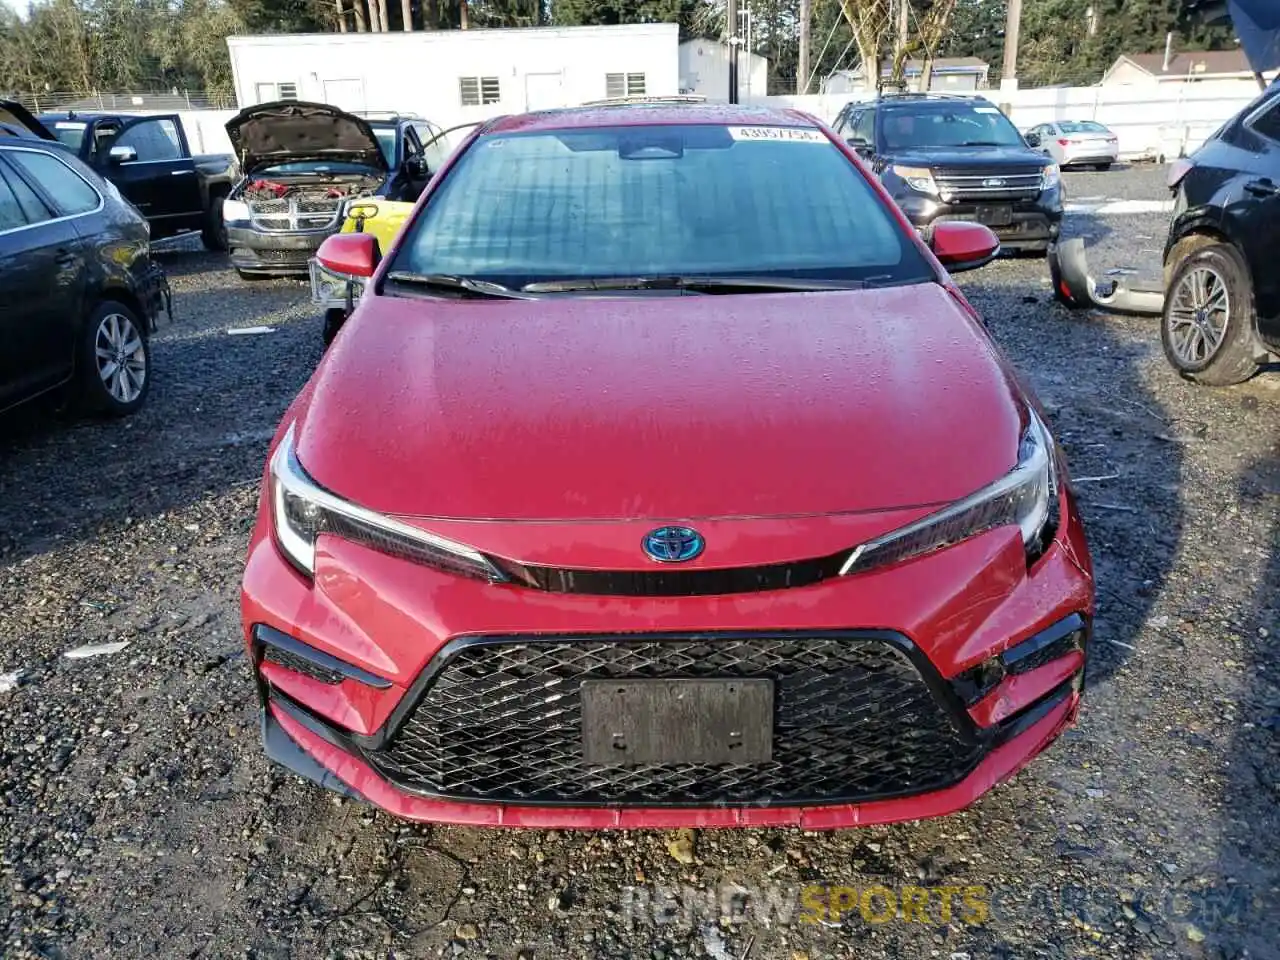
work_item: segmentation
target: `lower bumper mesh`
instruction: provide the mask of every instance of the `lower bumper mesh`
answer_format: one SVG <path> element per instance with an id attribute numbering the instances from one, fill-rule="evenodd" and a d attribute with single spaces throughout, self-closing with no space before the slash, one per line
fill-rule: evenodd
<path id="1" fill-rule="evenodd" d="M 400 789 L 450 798 L 539 804 L 752 805 L 859 802 L 938 790 L 960 780 L 976 766 L 984 750 L 962 711 L 947 701 L 942 682 L 928 683 L 923 672 L 932 670 L 902 639 L 861 633 L 799 637 L 759 635 L 642 638 L 494 639 L 458 643 L 439 654 L 426 685 L 382 749 L 364 751 L 368 760 Z M 588 765 L 583 758 L 580 683 L 590 679 L 699 678 L 772 678 L 775 716 L 772 760 L 756 764 L 651 764 L 629 767 Z"/>

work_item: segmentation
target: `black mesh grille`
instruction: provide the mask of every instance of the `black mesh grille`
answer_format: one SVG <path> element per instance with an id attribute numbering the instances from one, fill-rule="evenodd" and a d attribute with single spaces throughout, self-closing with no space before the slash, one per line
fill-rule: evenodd
<path id="1" fill-rule="evenodd" d="M 265 660 L 328 684 L 340 684 L 344 678 L 339 672 L 318 665 L 292 652 L 270 645 L 263 645 L 263 656 Z"/>
<path id="2" fill-rule="evenodd" d="M 598 639 L 485 643 L 463 646 L 450 654 L 386 748 L 366 754 L 381 772 L 404 789 L 459 798 L 544 803 L 751 804 L 856 801 L 921 792 L 946 786 L 967 774 L 980 758 L 982 746 L 962 736 L 907 655 L 885 640 L 845 635 L 804 638 L 759 636 L 626 640 Z M 767 677 L 775 680 L 773 760 L 761 764 L 590 766 L 582 759 L 580 683 L 589 678 Z"/>

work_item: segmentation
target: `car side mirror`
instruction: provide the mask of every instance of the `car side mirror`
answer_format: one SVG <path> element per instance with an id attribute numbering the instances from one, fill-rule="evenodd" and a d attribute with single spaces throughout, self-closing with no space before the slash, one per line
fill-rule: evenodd
<path id="1" fill-rule="evenodd" d="M 1000 243 L 994 233 L 984 225 L 961 221 L 944 221 L 934 225 L 929 245 L 937 260 L 951 273 L 975 269 L 986 265 L 999 253 Z"/>
<path id="2" fill-rule="evenodd" d="M 1041 144 L 1041 139 L 1039 134 L 1035 133 L 1029 133 L 1025 135 L 1026 143 L 1031 147 L 1039 147 Z"/>
<path id="3" fill-rule="evenodd" d="M 425 179 L 430 176 L 431 172 L 424 156 L 419 153 L 406 159 L 404 163 L 404 168 L 406 175 L 413 179 Z"/>
<path id="4" fill-rule="evenodd" d="M 137 152 L 135 148 L 125 145 L 111 147 L 108 154 L 109 162 L 114 165 L 132 162 L 137 160 Z"/>
<path id="5" fill-rule="evenodd" d="M 375 236 L 368 233 L 341 233 L 332 235 L 323 241 L 316 254 L 319 264 L 329 272 L 347 277 L 366 278 L 372 276 L 380 260 L 381 253 Z"/>

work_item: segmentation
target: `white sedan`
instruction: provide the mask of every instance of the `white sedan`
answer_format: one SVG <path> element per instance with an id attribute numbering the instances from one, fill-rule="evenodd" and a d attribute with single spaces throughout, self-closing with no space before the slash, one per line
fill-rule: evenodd
<path id="1" fill-rule="evenodd" d="M 1100 170 L 1105 170 L 1118 160 L 1119 154 L 1117 136 L 1109 128 L 1093 120 L 1079 121 L 1064 121 L 1042 124 L 1028 131 L 1028 141 L 1056 161 L 1061 167 L 1091 165 Z M 1033 137 L 1038 139 L 1038 143 L 1034 142 Z"/>

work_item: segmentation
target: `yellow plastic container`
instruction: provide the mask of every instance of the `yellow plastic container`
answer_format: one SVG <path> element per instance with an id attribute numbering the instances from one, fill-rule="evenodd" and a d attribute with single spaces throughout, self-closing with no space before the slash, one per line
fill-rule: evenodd
<path id="1" fill-rule="evenodd" d="M 372 234 L 377 238 L 381 252 L 385 254 L 390 248 L 393 241 L 414 207 L 414 203 L 374 199 L 362 200 L 351 201 L 347 208 L 346 217 L 340 232 L 344 233 L 363 232 Z"/>

